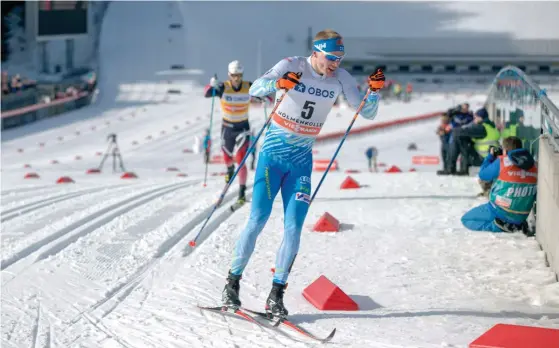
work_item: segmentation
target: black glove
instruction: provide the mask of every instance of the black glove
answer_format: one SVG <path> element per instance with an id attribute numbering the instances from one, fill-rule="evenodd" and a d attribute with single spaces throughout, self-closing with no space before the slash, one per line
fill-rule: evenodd
<path id="1" fill-rule="evenodd" d="M 497 146 L 490 146 L 489 149 L 489 153 L 493 155 L 495 158 L 502 155 L 503 153 L 503 151 L 501 147 Z"/>

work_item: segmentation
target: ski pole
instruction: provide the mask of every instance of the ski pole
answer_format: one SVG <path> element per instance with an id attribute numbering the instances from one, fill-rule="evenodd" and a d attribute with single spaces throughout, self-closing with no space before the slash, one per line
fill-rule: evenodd
<path id="1" fill-rule="evenodd" d="M 322 184 L 333 163 L 346 138 L 349 134 L 351 129 L 366 101 L 371 92 L 371 89 L 368 89 L 366 93 L 356 111 L 354 116 L 351 121 L 342 139 L 339 144 L 322 177 L 315 191 L 314 191 L 309 204 L 310 205 L 314 199 Z"/>
<path id="2" fill-rule="evenodd" d="M 234 173 L 220 195 L 212 210 L 196 235 L 188 244 L 192 247 L 196 247 L 196 242 L 199 237 L 213 214 L 221 204 L 229 188 L 240 170 L 243 166 L 251 151 L 255 146 L 263 132 L 271 122 L 272 116 L 287 94 L 287 92 L 285 92 L 278 101 L 274 107 L 272 111 L 268 117 L 264 125 L 260 130 L 254 141 L 250 146 Z"/>
<path id="3" fill-rule="evenodd" d="M 206 148 L 207 154 L 207 162 L 206 160 L 204 179 L 203 187 L 206 187 L 206 183 L 207 177 L 208 167 L 210 159 L 211 149 L 211 135 L 213 119 L 214 108 L 215 98 L 215 89 L 216 88 L 212 87 L 212 99 L 211 106 L 210 119 L 209 134 L 210 140 L 208 146 L 207 150 Z M 217 75 L 215 73 L 213 78 L 217 79 Z"/>
<path id="4" fill-rule="evenodd" d="M 267 120 L 268 115 L 267 113 L 266 100 L 264 100 L 264 112 L 265 120 Z"/>

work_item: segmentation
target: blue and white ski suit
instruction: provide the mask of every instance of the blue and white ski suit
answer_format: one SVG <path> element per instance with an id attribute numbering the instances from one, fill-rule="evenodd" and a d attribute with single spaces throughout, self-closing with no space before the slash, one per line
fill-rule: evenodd
<path id="1" fill-rule="evenodd" d="M 276 89 L 276 81 L 287 72 L 302 72 L 302 76 L 298 85 L 288 92 L 272 117 L 272 121 L 260 150 L 255 176 L 251 210 L 248 221 L 237 242 L 233 254 L 231 274 L 241 275 L 254 249 L 257 237 L 264 227 L 271 213 L 273 202 L 280 188 L 284 207 L 284 236 L 276 258 L 274 282 L 285 285 L 291 267 L 299 248 L 301 231 L 309 206 L 311 194 L 312 146 L 339 94 L 344 93 L 346 99 L 352 107 L 357 108 L 363 97 L 357 88 L 358 82 L 345 70 L 339 67 L 333 77 L 321 76 L 314 71 L 310 63 L 310 57 L 291 57 L 282 60 L 260 78 L 253 83 L 249 92 L 251 96 L 262 97 L 276 92 L 276 103 L 284 91 Z M 380 96 L 372 91 L 360 114 L 367 119 L 373 119 L 376 115 Z"/>

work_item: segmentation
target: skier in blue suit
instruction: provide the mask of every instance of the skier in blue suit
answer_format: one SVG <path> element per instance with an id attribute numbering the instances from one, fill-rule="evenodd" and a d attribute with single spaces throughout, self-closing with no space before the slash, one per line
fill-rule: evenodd
<path id="1" fill-rule="evenodd" d="M 313 43 L 314 51 L 310 57 L 291 57 L 284 59 L 253 83 L 249 92 L 251 96 L 262 97 L 277 92 L 277 101 L 281 95 L 286 94 L 274 113 L 270 116 L 272 120 L 259 153 L 259 157 L 255 174 L 253 195 L 250 216 L 236 243 L 232 258 L 232 263 L 222 295 L 223 307 L 240 308 L 239 292 L 241 276 L 253 252 L 257 237 L 263 229 L 271 213 L 273 202 L 277 194 L 281 189 L 284 211 L 284 236 L 277 255 L 271 293 L 266 302 L 266 311 L 271 317 L 285 318 L 288 312 L 283 303 L 283 296 L 288 276 L 298 251 L 303 224 L 310 204 L 311 192 L 312 146 L 338 96 L 343 92 L 350 106 L 357 108 L 364 96 L 357 90 L 357 82 L 347 71 L 338 67 L 345 54 L 342 37 L 333 30 L 325 30 L 317 34 Z M 385 75 L 379 69 L 369 77 L 370 93 L 360 114 L 367 119 L 372 119 L 376 116 L 380 97 L 377 92 L 384 86 Z"/>

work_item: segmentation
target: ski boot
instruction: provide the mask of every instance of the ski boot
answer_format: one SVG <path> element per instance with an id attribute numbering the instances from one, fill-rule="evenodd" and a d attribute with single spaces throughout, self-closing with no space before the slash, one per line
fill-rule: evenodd
<path id="1" fill-rule="evenodd" d="M 234 173 L 234 165 L 230 165 L 232 166 L 227 167 L 227 172 L 225 176 L 225 181 L 227 185 L 230 181 Z"/>
<path id="2" fill-rule="evenodd" d="M 528 226 L 526 221 L 518 225 L 512 223 L 506 222 L 498 218 L 495 218 L 494 221 L 495 225 L 497 225 L 503 232 L 510 233 L 523 232 L 525 235 L 527 230 Z"/>
<path id="3" fill-rule="evenodd" d="M 246 202 L 246 198 L 245 194 L 246 190 L 246 185 L 240 185 L 239 194 L 238 201 L 237 199 L 237 204 L 239 204 L 240 205 L 245 203 Z"/>
<path id="4" fill-rule="evenodd" d="M 274 282 L 270 293 L 266 301 L 265 311 L 269 318 L 269 319 L 273 321 L 275 326 L 279 325 L 282 320 L 287 318 L 288 312 L 283 303 L 283 299 L 284 291 L 287 285 L 280 284 Z"/>
<path id="5" fill-rule="evenodd" d="M 239 309 L 241 305 L 239 298 L 240 284 L 239 282 L 242 276 L 238 275 L 234 275 L 229 272 L 227 279 L 227 282 L 222 293 L 222 309 L 226 310 L 230 309 L 235 310 Z"/>

